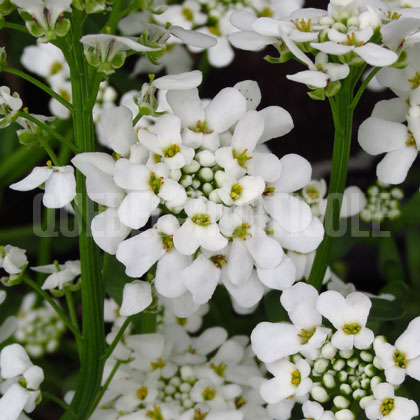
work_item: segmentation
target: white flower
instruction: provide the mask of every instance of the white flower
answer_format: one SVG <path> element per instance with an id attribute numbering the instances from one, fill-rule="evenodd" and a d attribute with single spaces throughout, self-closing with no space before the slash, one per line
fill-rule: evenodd
<path id="1" fill-rule="evenodd" d="M 269 404 L 275 404 L 293 396 L 299 397 L 308 394 L 312 386 L 312 381 L 309 377 L 310 371 L 310 366 L 305 360 L 301 359 L 294 363 L 286 359 L 282 359 L 273 363 L 265 364 L 270 373 L 273 374 L 274 378 L 263 382 L 260 389 L 262 398 Z"/>
<path id="2" fill-rule="evenodd" d="M 419 412 L 417 405 L 415 402 L 406 398 L 395 396 L 393 386 L 387 383 L 380 383 L 373 388 L 374 399 L 368 402 L 365 408 L 366 416 L 371 420 L 383 419 L 396 420 L 410 420 L 414 417 L 418 416 Z"/>
<path id="3" fill-rule="evenodd" d="M 36 74 L 48 80 L 55 79 L 66 79 L 70 76 L 70 71 L 67 63 L 60 49 L 51 43 L 45 43 L 43 44 L 33 45 L 25 47 L 21 57 L 21 61 L 24 67 Z"/>
<path id="4" fill-rule="evenodd" d="M 124 286 L 122 304 L 119 312 L 121 316 L 130 316 L 141 312 L 145 309 L 151 304 L 153 299 L 152 296 L 151 287 L 150 283 L 143 281 L 139 281 L 138 280 L 128 283 Z"/>
<path id="5" fill-rule="evenodd" d="M 19 191 L 29 191 L 45 184 L 45 192 L 43 198 L 43 204 L 49 208 L 62 208 L 71 202 L 76 197 L 76 184 L 73 167 L 68 165 L 66 166 L 55 166 L 35 167 L 29 175 L 22 180 L 16 183 L 9 185 L 11 189 Z"/>
<path id="6" fill-rule="evenodd" d="M 221 235 L 217 221 L 221 218 L 222 207 L 219 205 L 204 199 L 188 199 L 185 204 L 184 209 L 188 217 L 181 227 L 175 233 L 173 238 L 176 249 L 184 255 L 193 255 L 200 245 L 204 249 L 210 251 L 217 251 L 226 247 L 228 242 L 226 238 Z"/>
<path id="7" fill-rule="evenodd" d="M 0 246 L 0 268 L 4 269 L 8 274 L 13 275 L 19 275 L 28 263 L 26 255 L 26 250 L 21 249 L 10 245 Z"/>
<path id="8" fill-rule="evenodd" d="M 366 349 L 372 344 L 374 337 L 373 332 L 365 326 L 367 321 L 370 309 L 372 305 L 370 299 L 363 294 L 358 292 L 351 293 L 345 298 L 337 292 L 333 291 L 328 291 L 321 294 L 318 299 L 317 306 L 318 311 L 333 324 L 337 330 L 332 338 L 332 344 L 340 350 L 349 350 L 354 347 L 358 349 Z"/>
<path id="9" fill-rule="evenodd" d="M 0 326 L 0 344 L 5 341 L 15 332 L 17 325 L 17 321 L 15 316 L 11 316 L 7 318 L 6 318 L 4 322 Z M 6 298 L 6 293 L 4 290 L 0 290 L 0 305 L 3 303 Z"/>
<path id="10" fill-rule="evenodd" d="M 39 387 L 44 379 L 43 370 L 39 367 L 33 365 L 23 347 L 18 344 L 12 344 L 3 348 L 0 354 L 0 378 L 7 380 L 2 383 L 0 392 L 3 394 L 0 400 L 0 408 L 2 417 L 6 420 L 17 420 L 23 411 L 29 413 L 34 410 L 40 394 Z"/>
<path id="11" fill-rule="evenodd" d="M 386 154 L 377 167 L 377 175 L 379 180 L 384 183 L 391 184 L 398 184 L 404 181 L 410 168 L 418 154 L 420 138 L 420 108 L 417 104 L 410 107 L 405 118 L 408 123 L 408 127 L 394 120 L 396 113 L 390 119 L 379 118 L 374 116 L 370 117 L 362 123 L 359 129 L 358 138 L 359 143 L 364 150 L 371 155 Z"/>
<path id="12" fill-rule="evenodd" d="M 419 331 L 420 323 L 420 316 L 411 321 L 404 333 L 397 339 L 394 346 L 388 343 L 375 342 L 375 351 L 382 367 L 385 371 L 386 378 L 388 382 L 394 385 L 400 385 L 404 380 L 406 374 L 420 381 L 420 335 Z"/>
<path id="13" fill-rule="evenodd" d="M 19 96 L 15 91 L 12 95 L 9 86 L 0 86 L 0 128 L 5 128 L 9 126 L 16 118 L 18 112 L 23 105 L 22 101 Z"/>
<path id="14" fill-rule="evenodd" d="M 80 261 L 76 260 L 74 261 L 68 261 L 61 265 L 57 264 L 46 265 L 44 266 L 31 267 L 32 270 L 38 272 L 43 273 L 50 274 L 46 279 L 42 285 L 42 289 L 47 290 L 56 289 L 61 290 L 66 287 L 69 283 L 73 282 L 76 278 L 80 276 L 81 272 Z"/>
<path id="15" fill-rule="evenodd" d="M 161 161 L 167 164 L 170 170 L 175 169 L 179 169 L 191 162 L 194 156 L 194 150 L 190 147 L 185 147 L 182 143 L 180 129 L 181 131 L 181 122 L 179 118 L 174 115 L 164 115 L 156 121 L 156 135 L 152 134 L 148 131 L 140 129 L 138 133 L 138 137 L 141 143 L 151 151 L 161 157 Z"/>
<path id="16" fill-rule="evenodd" d="M 303 404 L 302 408 L 304 416 L 305 416 L 305 420 L 335 420 L 335 418 L 334 414 L 330 411 L 326 411 L 322 406 L 322 405 L 316 402 L 310 401 L 308 401 Z"/>

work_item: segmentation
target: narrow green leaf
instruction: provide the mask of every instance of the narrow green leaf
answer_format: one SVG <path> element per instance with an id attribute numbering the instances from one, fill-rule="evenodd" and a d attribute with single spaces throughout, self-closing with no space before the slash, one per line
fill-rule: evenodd
<path id="1" fill-rule="evenodd" d="M 405 311 L 398 302 L 394 301 L 390 301 L 383 299 L 375 298 L 371 298 L 372 306 L 369 317 L 370 321 L 382 321 L 396 320 L 404 317 Z"/>

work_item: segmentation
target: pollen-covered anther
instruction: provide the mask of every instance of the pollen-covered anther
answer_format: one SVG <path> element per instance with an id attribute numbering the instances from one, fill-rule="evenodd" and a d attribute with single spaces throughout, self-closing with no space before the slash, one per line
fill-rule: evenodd
<path id="1" fill-rule="evenodd" d="M 232 152 L 234 159 L 235 159 L 239 162 L 238 163 L 242 168 L 247 169 L 246 164 L 247 161 L 253 158 L 247 155 L 248 149 L 244 149 L 242 152 L 238 152 L 234 149 L 233 148 Z"/>
<path id="2" fill-rule="evenodd" d="M 401 352 L 398 350 L 397 349 L 394 353 L 393 358 L 395 362 L 395 365 L 403 369 L 406 369 L 407 365 L 407 361 L 405 353 Z"/>
<path id="3" fill-rule="evenodd" d="M 175 144 L 172 145 L 168 147 L 163 150 L 164 156 L 167 158 L 171 158 L 175 156 L 176 154 L 180 152 L 180 148 L 179 145 Z"/>
<path id="4" fill-rule="evenodd" d="M 361 326 L 360 325 L 356 323 L 351 323 L 353 324 L 345 324 L 343 328 L 343 330 L 346 334 L 350 335 L 354 335 L 358 334 L 361 330 Z"/>
<path id="5" fill-rule="evenodd" d="M 210 223 L 210 217 L 208 214 L 204 213 L 200 213 L 195 215 L 190 219 L 194 222 L 192 223 L 194 223 L 201 226 L 208 226 Z"/>

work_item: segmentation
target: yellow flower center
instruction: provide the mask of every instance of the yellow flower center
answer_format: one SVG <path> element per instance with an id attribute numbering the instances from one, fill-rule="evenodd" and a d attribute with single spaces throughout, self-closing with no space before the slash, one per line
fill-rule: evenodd
<path id="1" fill-rule="evenodd" d="M 416 72 L 415 76 L 412 78 L 407 80 L 412 84 L 412 89 L 416 89 L 420 84 L 420 73 L 418 72 Z"/>
<path id="2" fill-rule="evenodd" d="M 156 370 L 165 367 L 165 362 L 160 358 L 156 361 L 158 362 L 152 362 L 150 363 L 152 370 Z"/>
<path id="3" fill-rule="evenodd" d="M 201 226 L 208 226 L 210 223 L 210 216 L 207 214 L 203 213 L 199 213 L 195 215 L 190 219 L 194 222 L 192 223 L 194 223 Z"/>
<path id="4" fill-rule="evenodd" d="M 159 406 L 154 405 L 153 410 L 153 411 L 151 410 L 147 411 L 146 416 L 147 417 L 153 420 L 165 420 L 161 412 L 161 410 Z"/>
<path id="5" fill-rule="evenodd" d="M 306 189 L 306 193 L 311 199 L 315 200 L 319 198 L 320 196 L 320 195 L 319 191 L 314 188 L 309 187 L 309 188 Z"/>
<path id="6" fill-rule="evenodd" d="M 187 318 L 181 318 L 177 317 L 176 319 L 176 323 L 181 326 L 185 326 L 187 322 Z"/>
<path id="7" fill-rule="evenodd" d="M 52 63 L 50 70 L 50 75 L 54 75 L 60 72 L 63 68 L 62 62 L 56 61 Z"/>
<path id="8" fill-rule="evenodd" d="M 274 17 L 274 13 L 273 10 L 268 7 L 264 7 L 259 14 L 259 17 Z"/>
<path id="9" fill-rule="evenodd" d="M 384 399 L 382 404 L 380 408 L 381 413 L 385 416 L 387 415 L 393 410 L 394 406 L 394 399 L 390 398 L 386 399 Z"/>
<path id="10" fill-rule="evenodd" d="M 194 16 L 193 11 L 189 8 L 183 8 L 182 10 L 182 14 L 186 20 L 192 22 L 194 18 Z"/>
<path id="11" fill-rule="evenodd" d="M 224 377 L 227 366 L 227 365 L 222 362 L 218 365 L 213 364 L 215 363 L 211 363 L 211 367 L 216 374 L 221 377 Z"/>
<path id="12" fill-rule="evenodd" d="M 180 152 L 180 147 L 176 144 L 174 144 L 168 147 L 163 150 L 164 156 L 167 158 L 171 158 L 175 156 L 176 154 Z"/>
<path id="13" fill-rule="evenodd" d="M 163 247 L 166 251 L 170 251 L 173 247 L 174 246 L 173 239 L 173 235 L 169 235 L 162 232 L 160 232 L 160 236 L 162 241 L 162 245 Z"/>
<path id="14" fill-rule="evenodd" d="M 240 184 L 234 184 L 231 189 L 230 197 L 235 201 L 239 199 L 241 195 L 243 188 Z"/>
<path id="15" fill-rule="evenodd" d="M 227 262 L 226 258 L 224 255 L 220 254 L 218 255 L 217 255 L 210 257 L 210 259 L 217 268 L 221 269 Z"/>
<path id="16" fill-rule="evenodd" d="M 246 406 L 246 401 L 243 397 L 239 396 L 240 397 L 236 397 L 234 401 L 235 401 L 235 405 L 238 410 L 244 406 L 245 404 Z"/>
<path id="17" fill-rule="evenodd" d="M 247 151 L 249 151 L 246 149 L 239 153 L 234 149 L 233 149 L 232 153 L 234 160 L 235 158 L 238 162 L 238 163 L 242 168 L 247 169 L 246 164 L 246 162 L 252 158 L 247 155 Z"/>
<path id="18" fill-rule="evenodd" d="M 296 29 L 302 32 L 312 32 L 311 23 L 312 23 L 311 19 L 306 20 L 305 18 L 301 18 L 303 19 L 293 21 L 294 25 L 295 25 Z"/>
<path id="19" fill-rule="evenodd" d="M 145 400 L 148 394 L 148 388 L 145 386 L 143 386 L 137 390 L 137 395 L 138 399 L 142 401 Z"/>
<path id="20" fill-rule="evenodd" d="M 312 337 L 316 331 L 316 327 L 313 327 L 313 328 L 309 330 L 301 329 L 301 333 L 297 336 L 301 338 L 301 343 L 302 345 L 307 344 Z"/>
<path id="21" fill-rule="evenodd" d="M 59 92 L 58 92 L 61 97 L 68 101 L 72 100 L 71 99 L 70 93 L 68 91 L 64 89 L 60 89 Z"/>
<path id="22" fill-rule="evenodd" d="M 351 335 L 355 335 L 359 333 L 361 329 L 361 327 L 359 324 L 355 323 L 351 324 L 345 324 L 343 330 L 346 334 Z"/>
<path id="23" fill-rule="evenodd" d="M 207 127 L 207 122 L 205 121 L 197 121 L 195 126 L 189 126 L 188 128 L 192 131 L 197 133 L 210 134 L 214 131 L 208 128 Z"/>
<path id="24" fill-rule="evenodd" d="M 210 388 L 210 386 L 207 386 L 202 393 L 202 396 L 205 401 L 208 401 L 213 400 L 216 394 L 216 390 L 214 388 Z"/>
<path id="25" fill-rule="evenodd" d="M 149 184 L 152 190 L 155 194 L 158 194 L 163 183 L 162 180 L 164 178 L 156 176 L 157 175 L 153 172 L 151 172 L 149 180 Z"/>
<path id="26" fill-rule="evenodd" d="M 248 223 L 244 223 L 236 228 L 233 233 L 232 236 L 233 238 L 237 238 L 241 239 L 246 240 L 248 236 L 252 236 L 250 232 L 249 234 L 250 225 Z"/>
<path id="27" fill-rule="evenodd" d="M 299 370 L 294 370 L 296 371 L 292 372 L 291 379 L 291 383 L 296 386 L 298 386 L 301 382 L 301 374 Z"/>
<path id="28" fill-rule="evenodd" d="M 395 361 L 395 365 L 403 369 L 406 369 L 407 365 L 407 361 L 405 353 L 398 351 L 400 350 L 395 350 L 393 357 L 394 361 Z"/>
<path id="29" fill-rule="evenodd" d="M 204 420 L 206 418 L 208 413 L 202 413 L 200 409 L 196 409 L 194 412 L 194 416 L 193 420 Z"/>

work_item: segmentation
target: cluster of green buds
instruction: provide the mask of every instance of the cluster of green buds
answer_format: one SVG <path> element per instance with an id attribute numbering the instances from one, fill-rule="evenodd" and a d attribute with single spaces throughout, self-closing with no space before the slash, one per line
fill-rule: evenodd
<path id="1" fill-rule="evenodd" d="M 354 349 L 343 351 L 334 347 L 331 343 L 327 342 L 322 348 L 319 356 L 315 361 L 311 362 L 311 372 L 310 376 L 314 384 L 311 391 L 311 398 L 316 401 L 322 404 L 325 409 L 331 410 L 335 415 L 337 419 L 349 420 L 356 419 L 354 411 L 359 405 L 362 410 L 373 397 L 373 389 L 378 383 L 385 382 L 385 376 L 376 359 L 374 351 L 371 347 L 365 350 L 360 350 Z"/>
<path id="2" fill-rule="evenodd" d="M 179 182 L 186 190 L 188 197 L 193 198 L 197 198 L 204 196 L 217 203 L 221 203 L 221 201 L 217 190 L 222 187 L 226 177 L 224 170 L 216 164 L 216 159 L 214 153 L 208 150 L 197 151 L 191 163 L 185 166 L 181 170 L 182 175 L 179 179 Z"/>
<path id="3" fill-rule="evenodd" d="M 27 120 L 26 118 L 18 117 L 16 121 L 22 128 L 17 130 L 16 132 L 20 143 L 28 147 L 35 147 L 39 145 L 39 139 L 41 138 L 45 140 L 50 137 L 49 133 L 48 133 L 36 124 L 31 121 Z M 45 123 L 50 123 L 54 121 L 56 117 L 48 117 L 41 115 L 32 115 L 37 119 Z M 27 112 L 26 107 L 23 111 Z"/>
<path id="4" fill-rule="evenodd" d="M 393 220 L 397 219 L 401 215 L 400 202 L 404 197 L 404 193 L 400 188 L 387 185 L 377 181 L 377 184 L 369 187 L 367 191 L 367 203 L 365 208 L 360 212 L 361 219 L 366 222 L 381 222 L 386 219 Z"/>
<path id="5" fill-rule="evenodd" d="M 85 11 L 85 12 L 89 14 L 96 13 L 104 11 L 107 6 L 112 4 L 114 0 L 73 0 L 73 6 L 79 10 Z"/>
<path id="6" fill-rule="evenodd" d="M 50 306 L 46 304 L 35 309 L 35 300 L 32 294 L 25 296 L 24 302 L 20 311 L 17 316 L 17 329 L 15 333 L 16 340 L 23 345 L 28 353 L 33 357 L 41 357 L 47 353 L 53 353 L 58 349 L 62 335 L 65 331 L 65 326 L 62 320 Z"/>

